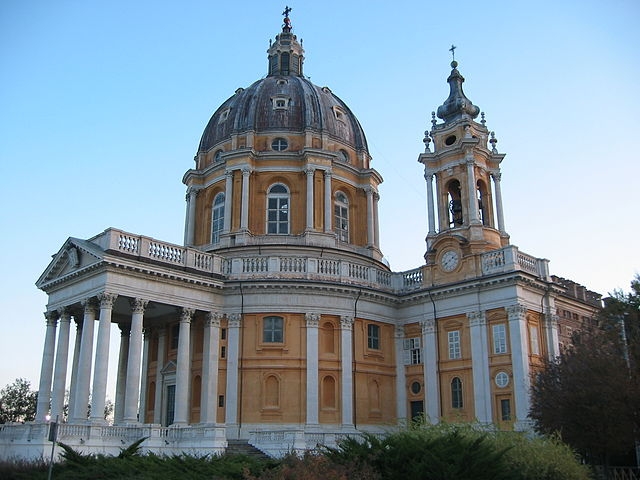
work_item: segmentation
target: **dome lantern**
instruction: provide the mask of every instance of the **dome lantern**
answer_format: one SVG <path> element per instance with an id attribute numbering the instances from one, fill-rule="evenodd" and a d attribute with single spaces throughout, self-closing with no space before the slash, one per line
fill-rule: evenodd
<path id="1" fill-rule="evenodd" d="M 303 76 L 303 72 L 304 50 L 296 35 L 291 33 L 292 29 L 289 13 L 292 9 L 287 6 L 282 14 L 285 16 L 281 34 L 275 36 L 275 42 L 271 43 L 268 52 L 268 76 L 280 75 L 285 76 L 291 75 L 298 76 Z"/>

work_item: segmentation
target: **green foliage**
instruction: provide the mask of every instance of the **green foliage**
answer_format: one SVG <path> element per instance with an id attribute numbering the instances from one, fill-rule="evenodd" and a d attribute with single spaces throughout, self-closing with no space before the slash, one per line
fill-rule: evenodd
<path id="1" fill-rule="evenodd" d="M 10 422 L 24 422 L 34 420 L 36 412 L 37 402 L 37 392 L 31 390 L 31 386 L 28 380 L 21 378 L 17 378 L 13 383 L 6 386 L 0 391 L 0 424 Z"/>
<path id="2" fill-rule="evenodd" d="M 128 458 L 140 455 L 141 445 L 148 437 L 143 437 L 131 444 L 129 447 L 122 449 L 118 456 L 120 459 L 124 458 Z"/>

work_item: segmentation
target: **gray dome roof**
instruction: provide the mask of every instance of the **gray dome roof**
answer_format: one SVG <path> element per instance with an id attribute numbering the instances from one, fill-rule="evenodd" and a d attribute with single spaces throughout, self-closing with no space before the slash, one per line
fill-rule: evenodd
<path id="1" fill-rule="evenodd" d="M 267 134 L 271 132 L 282 132 L 301 133 L 309 130 L 321 134 L 326 134 L 358 150 L 368 151 L 365 135 L 359 122 L 345 103 L 326 87 L 318 87 L 302 76 L 292 75 L 269 75 L 245 89 L 239 89 L 215 111 L 205 129 L 200 142 L 198 152 L 206 152 L 222 142 L 230 139 L 232 134 L 240 134 L 252 131 L 256 134 Z M 275 108 L 274 103 L 275 99 L 285 100 L 286 108 Z"/>

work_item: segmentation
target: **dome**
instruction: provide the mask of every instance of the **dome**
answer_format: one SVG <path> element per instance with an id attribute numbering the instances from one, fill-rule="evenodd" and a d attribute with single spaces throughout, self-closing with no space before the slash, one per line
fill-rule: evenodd
<path id="1" fill-rule="evenodd" d="M 257 135 L 280 133 L 285 134 L 311 134 L 307 136 L 325 136 L 368 157 L 367 142 L 361 125 L 346 104 L 326 87 L 320 87 L 311 83 L 303 74 L 304 50 L 293 33 L 287 9 L 282 32 L 275 37 L 275 42 L 271 42 L 268 51 L 268 75 L 245 89 L 240 88 L 215 111 L 205 129 L 197 153 L 205 153 L 229 140 L 235 135 L 251 133 Z"/>
<path id="2" fill-rule="evenodd" d="M 206 126 L 200 142 L 198 153 L 209 151 L 217 145 L 230 139 L 232 135 L 253 132 L 258 135 L 267 133 L 280 132 L 302 133 L 311 131 L 320 134 L 326 134 L 338 141 L 359 151 L 368 151 L 365 135 L 359 122 L 346 104 L 326 87 L 318 87 L 302 76 L 294 76 L 270 75 L 254 83 L 246 89 L 240 89 L 217 109 Z"/>

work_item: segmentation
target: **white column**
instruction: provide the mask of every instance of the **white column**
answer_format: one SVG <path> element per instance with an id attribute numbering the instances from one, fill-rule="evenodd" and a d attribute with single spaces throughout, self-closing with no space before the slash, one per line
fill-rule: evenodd
<path id="1" fill-rule="evenodd" d="M 190 330 L 192 317 L 195 311 L 194 309 L 186 308 L 182 308 L 180 317 L 177 358 L 176 375 L 175 409 L 174 424 L 181 425 L 187 425 L 189 422 L 189 396 L 190 374 Z"/>
<path id="2" fill-rule="evenodd" d="M 130 339 L 130 325 L 117 324 L 121 332 L 118 361 L 116 387 L 114 409 L 114 424 L 122 424 L 124 417 L 124 408 L 127 373 L 127 361 Z"/>
<path id="3" fill-rule="evenodd" d="M 477 190 L 475 179 L 474 168 L 475 161 L 471 153 L 466 159 L 466 163 L 468 186 L 467 188 L 468 192 L 469 224 L 479 223 Z"/>
<path id="4" fill-rule="evenodd" d="M 341 316 L 341 365 L 342 373 L 341 377 L 342 383 L 341 388 L 342 396 L 341 400 L 342 418 L 342 423 L 343 427 L 352 427 L 354 423 L 353 414 L 353 354 L 352 350 L 354 317 L 350 316 Z"/>
<path id="5" fill-rule="evenodd" d="M 314 176 L 315 168 L 309 167 L 305 170 L 306 178 L 306 231 L 313 230 L 314 226 L 313 220 L 314 206 Z"/>
<path id="6" fill-rule="evenodd" d="M 69 310 L 65 308 L 58 309 L 60 327 L 58 337 L 56 353 L 53 386 L 53 390 L 51 404 L 51 418 L 55 420 L 57 416 L 62 422 L 67 372 L 70 328 L 71 318 Z"/>
<path id="7" fill-rule="evenodd" d="M 433 185 L 433 181 L 434 175 L 426 170 L 425 166 L 425 172 L 424 177 L 426 182 L 427 190 L 427 196 L 428 218 L 428 234 L 436 234 L 435 223 L 435 210 L 434 206 Z"/>
<path id="8" fill-rule="evenodd" d="M 397 418 L 398 422 L 402 422 L 407 420 L 407 400 L 406 375 L 404 357 L 404 341 L 405 335 L 404 330 L 404 326 L 396 326 L 395 331 L 396 374 Z"/>
<path id="9" fill-rule="evenodd" d="M 324 173 L 324 231 L 327 233 L 332 231 L 332 214 L 333 210 L 332 187 L 332 172 L 329 170 L 325 170 Z"/>
<path id="10" fill-rule="evenodd" d="M 470 327 L 473 384 L 474 392 L 474 402 L 475 416 L 478 422 L 489 424 L 493 422 L 492 413 L 491 379 L 489 369 L 489 355 L 487 329 L 486 314 L 483 312 L 471 312 L 467 314 Z"/>
<path id="11" fill-rule="evenodd" d="M 87 415 L 90 389 L 91 369 L 93 357 L 93 348 L 94 326 L 97 311 L 97 307 L 93 298 L 83 300 L 84 311 L 80 352 L 78 362 L 78 370 L 76 390 L 76 394 L 74 398 L 75 408 L 71 415 L 72 420 L 78 422 L 87 420 Z"/>
<path id="12" fill-rule="evenodd" d="M 501 233 L 505 233 L 504 218 L 502 198 L 501 189 L 501 182 L 500 184 L 501 176 L 501 172 L 495 172 L 490 174 L 493 179 L 495 188 L 496 202 L 496 211 L 497 215 L 498 229 Z"/>
<path id="13" fill-rule="evenodd" d="M 195 223 L 196 207 L 196 198 L 199 190 L 193 187 L 189 187 L 186 197 L 187 203 L 187 212 L 185 226 L 185 246 L 190 246 L 194 244 Z"/>
<path id="14" fill-rule="evenodd" d="M 547 358 L 552 361 L 560 355 L 558 331 L 558 316 L 553 312 L 556 307 L 552 308 L 547 308 L 544 317 L 544 326 L 545 338 L 547 349 Z"/>
<path id="15" fill-rule="evenodd" d="M 72 418 L 75 407 L 75 402 L 77 391 L 78 363 L 79 361 L 82 333 L 82 321 L 74 314 L 74 322 L 76 325 L 76 334 L 74 344 L 74 349 L 72 363 L 72 368 L 68 402 L 68 421 Z"/>
<path id="16" fill-rule="evenodd" d="M 251 173 L 251 169 L 247 167 L 242 169 L 242 193 L 241 216 L 241 231 L 248 231 L 249 205 L 249 200 L 250 196 L 249 187 L 249 178 Z"/>
<path id="17" fill-rule="evenodd" d="M 138 418 L 141 423 L 145 423 L 146 418 L 148 385 L 148 374 L 150 343 L 151 337 L 149 328 L 143 329 L 143 347 L 141 375 L 140 390 L 140 398 L 138 412 Z"/>
<path id="18" fill-rule="evenodd" d="M 318 399 L 319 387 L 318 357 L 319 325 L 320 315 L 316 313 L 305 313 L 306 327 L 306 349 L 307 353 L 306 358 L 306 421 L 307 425 L 317 425 L 319 422 L 319 403 Z"/>
<path id="19" fill-rule="evenodd" d="M 96 347 L 95 364 L 92 393 L 91 410 L 90 418 L 91 422 L 100 423 L 105 423 L 104 413 L 108 375 L 109 352 L 112 307 L 118 295 L 104 292 L 98 295 L 100 303 L 100 314 Z"/>
<path id="20" fill-rule="evenodd" d="M 436 323 L 435 319 L 425 319 L 421 324 L 422 330 L 424 361 L 424 374 L 425 396 L 425 412 L 429 421 L 433 424 L 439 423 L 440 419 L 440 386 L 438 362 L 438 353 Z"/>
<path id="21" fill-rule="evenodd" d="M 162 406 L 163 384 L 163 378 L 162 371 L 164 366 L 166 343 L 166 329 L 163 325 L 158 332 L 158 342 L 157 355 L 156 374 L 155 396 L 154 407 L 154 413 L 153 424 L 162 424 Z"/>
<path id="22" fill-rule="evenodd" d="M 227 356 L 227 372 L 225 421 L 227 425 L 235 425 L 238 421 L 238 404 L 240 400 L 238 397 L 239 361 L 239 346 L 241 319 L 240 314 L 232 314 L 228 316 L 228 333 Z"/>
<path id="23" fill-rule="evenodd" d="M 374 233 L 373 196 L 375 192 L 373 188 L 370 186 L 365 189 L 367 198 L 367 242 L 368 246 L 373 246 L 375 243 Z"/>
<path id="24" fill-rule="evenodd" d="M 224 212 L 223 233 L 229 233 L 231 229 L 232 210 L 233 190 L 233 171 L 225 171 L 225 197 Z"/>
<path id="25" fill-rule="evenodd" d="M 148 301 L 140 298 L 136 298 L 131 301 L 132 310 L 131 331 L 128 354 L 124 410 L 124 423 L 138 423 L 138 403 L 140 399 L 140 388 L 142 352 L 143 320 L 144 312 Z"/>
<path id="26" fill-rule="evenodd" d="M 520 304 L 516 304 L 507 307 L 507 311 L 509 323 L 509 331 L 513 371 L 515 412 L 515 428 L 519 430 L 526 430 L 530 424 L 527 418 L 529 412 L 530 402 L 530 372 L 528 354 L 528 338 L 526 314 L 526 307 Z"/>
<path id="27" fill-rule="evenodd" d="M 46 320 L 46 331 L 41 366 L 37 405 L 36 421 L 45 421 L 49 411 L 51 395 L 51 388 L 54 362 L 56 333 L 58 315 L 57 311 L 48 311 L 44 313 Z"/>
<path id="28" fill-rule="evenodd" d="M 379 214 L 378 207 L 380 196 L 376 191 L 373 196 L 374 202 L 373 208 L 374 220 L 374 244 L 378 249 L 380 245 L 379 237 Z"/>
<path id="29" fill-rule="evenodd" d="M 204 327 L 203 352 L 202 381 L 201 404 L 201 411 L 200 422 L 203 424 L 215 424 L 217 420 L 218 390 L 218 367 L 220 326 L 222 314 L 217 312 L 208 312 Z"/>

